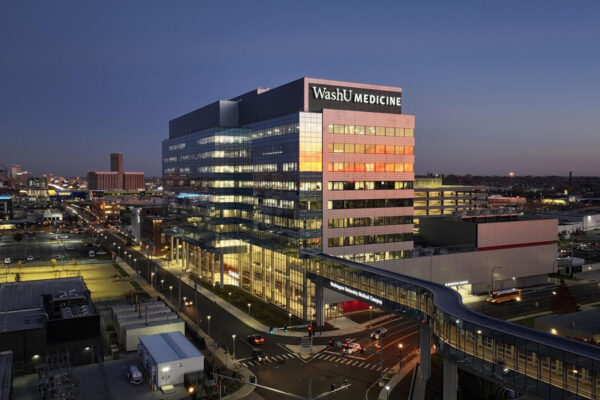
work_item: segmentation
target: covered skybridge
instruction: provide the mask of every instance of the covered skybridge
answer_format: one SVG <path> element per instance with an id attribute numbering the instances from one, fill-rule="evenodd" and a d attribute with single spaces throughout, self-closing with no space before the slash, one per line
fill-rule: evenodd
<path id="1" fill-rule="evenodd" d="M 421 376 L 424 380 L 430 377 L 430 349 L 432 338 L 438 352 L 444 357 L 444 400 L 456 399 L 457 386 L 457 367 L 519 392 L 543 399 L 600 399 L 600 347 L 536 330 L 478 313 L 463 305 L 460 295 L 455 291 L 439 284 L 391 272 L 363 264 L 324 254 L 317 250 L 305 249 L 300 252 L 309 259 L 306 263 L 307 275 L 316 285 L 316 317 L 318 326 L 324 324 L 323 287 L 352 296 L 389 311 L 398 313 L 402 310 L 410 310 L 406 314 L 420 320 Z"/>

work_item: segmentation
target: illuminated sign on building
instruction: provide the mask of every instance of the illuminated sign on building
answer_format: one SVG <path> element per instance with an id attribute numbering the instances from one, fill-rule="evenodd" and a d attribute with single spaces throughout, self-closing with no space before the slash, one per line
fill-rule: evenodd
<path id="1" fill-rule="evenodd" d="M 448 287 L 453 286 L 458 286 L 467 284 L 470 282 L 467 280 L 463 280 L 465 281 L 461 281 L 445 283 L 444 286 Z"/>
<path id="2" fill-rule="evenodd" d="M 364 299 L 380 306 L 384 303 L 382 300 L 367 293 L 339 284 L 335 282 L 330 282 L 330 286 L 336 289 L 352 295 L 352 296 Z"/>
<path id="3" fill-rule="evenodd" d="M 309 87 L 309 109 L 312 111 L 319 111 L 324 108 L 333 109 L 341 109 L 361 111 L 391 113 L 401 114 L 401 92 L 386 91 L 380 90 L 312 84 Z"/>

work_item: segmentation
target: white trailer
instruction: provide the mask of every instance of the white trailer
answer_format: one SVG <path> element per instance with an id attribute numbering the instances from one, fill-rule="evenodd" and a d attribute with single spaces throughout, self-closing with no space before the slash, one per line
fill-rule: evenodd
<path id="1" fill-rule="evenodd" d="M 138 346 L 138 359 L 150 378 L 152 384 L 154 388 L 159 388 L 170 385 L 184 384 L 184 375 L 191 373 L 196 373 L 204 371 L 204 355 L 180 332 L 171 332 L 155 335 L 140 337 L 140 342 Z"/>

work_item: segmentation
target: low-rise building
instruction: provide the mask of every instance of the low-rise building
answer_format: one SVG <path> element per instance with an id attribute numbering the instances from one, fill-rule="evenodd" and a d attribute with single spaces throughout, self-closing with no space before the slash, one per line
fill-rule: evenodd
<path id="1" fill-rule="evenodd" d="M 90 293 L 81 277 L 73 277 L 21 282 L 10 282 L 0 285 L 0 319 L 2 323 L 0 334 L 0 351 L 13 351 L 15 374 L 32 373 L 36 365 L 44 360 L 46 354 L 53 351 L 68 352 L 72 366 L 96 362 L 100 355 L 102 340 L 99 315 L 92 303 Z"/>
<path id="2" fill-rule="evenodd" d="M 154 335 L 141 337 L 138 347 L 138 359 L 141 363 L 142 367 L 150 378 L 151 384 L 154 388 L 159 388 L 171 385 L 183 384 L 186 380 L 186 376 L 194 376 L 190 381 L 197 381 L 204 370 L 204 355 L 180 332 L 172 332 Z"/>

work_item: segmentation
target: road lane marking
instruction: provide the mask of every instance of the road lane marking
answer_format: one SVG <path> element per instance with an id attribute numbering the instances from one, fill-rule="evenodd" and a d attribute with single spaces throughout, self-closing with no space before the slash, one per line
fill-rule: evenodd
<path id="1" fill-rule="evenodd" d="M 383 371 L 384 375 L 389 369 L 389 367 L 386 367 Z"/>
<path id="2" fill-rule="evenodd" d="M 354 366 L 360 361 L 356 361 L 351 365 Z"/>
<path id="3" fill-rule="evenodd" d="M 372 365 L 370 369 L 372 370 L 378 366 L 375 364 L 370 364 Z"/>
<path id="4" fill-rule="evenodd" d="M 362 361 L 360 365 L 358 365 L 358 367 L 362 367 L 365 363 L 364 360 L 363 363 Z"/>

